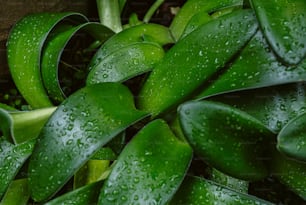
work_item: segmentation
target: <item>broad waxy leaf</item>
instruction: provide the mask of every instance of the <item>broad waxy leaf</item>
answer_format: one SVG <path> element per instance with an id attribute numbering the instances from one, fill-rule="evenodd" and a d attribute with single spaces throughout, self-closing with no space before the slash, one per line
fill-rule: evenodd
<path id="1" fill-rule="evenodd" d="M 269 130 L 259 121 L 246 113 L 227 105 L 216 102 L 203 101 L 197 102 L 189 102 L 182 104 L 179 108 L 179 119 L 187 140 L 193 148 L 194 152 L 201 158 L 212 166 L 226 174 L 239 179 L 250 180 L 256 180 L 264 178 L 268 174 L 264 159 L 266 150 L 264 144 L 273 137 L 273 133 Z"/>
<path id="2" fill-rule="evenodd" d="M 202 178 L 189 176 L 184 179 L 184 181 L 178 191 L 175 195 L 171 201 L 169 205 L 213 205 L 217 204 L 232 205 L 272 205 L 272 203 L 263 200 L 253 196 L 234 191 L 217 183 Z"/>
<path id="3" fill-rule="evenodd" d="M 9 184 L 14 178 L 17 173 L 24 163 L 28 158 L 31 155 L 35 142 L 34 140 L 31 140 L 24 143 L 18 145 L 14 145 L 5 140 L 1 137 L 0 140 L 0 154 L 1 152 L 0 159 L 0 197 L 4 194 Z"/>
<path id="4" fill-rule="evenodd" d="M 279 133 L 277 137 L 277 147 L 279 151 L 290 157 L 306 162 L 306 126 L 305 128 L 306 120 L 306 113 L 303 113 L 290 121 Z"/>
<path id="5" fill-rule="evenodd" d="M 237 191 L 243 193 L 248 193 L 249 183 L 248 181 L 238 179 L 225 174 L 216 169 L 212 169 L 211 178 L 211 180 L 222 185 Z"/>
<path id="6" fill-rule="evenodd" d="M 99 180 L 99 182 L 92 183 L 72 191 L 68 192 L 63 195 L 51 200 L 44 204 L 45 205 L 58 205 L 62 204 L 62 205 L 66 204 L 73 205 L 87 205 L 96 204 L 96 203 L 98 199 L 100 187 L 101 187 L 103 182 Z"/>
<path id="7" fill-rule="evenodd" d="M 242 180 L 230 181 L 235 177 L 246 180 L 259 180 L 268 174 L 266 159 L 269 158 L 270 173 L 306 201 L 306 178 L 304 122 L 306 105 L 304 84 L 294 82 L 305 81 L 306 60 L 306 5 L 305 0 L 254 0 L 250 1 L 257 17 L 249 10 L 233 11 L 243 5 L 249 0 L 188 0 L 176 16 L 169 29 L 158 24 L 142 24 L 122 31 L 119 14 L 127 0 L 96 0 L 102 24 L 89 23 L 85 16 L 77 13 L 47 14 L 34 14 L 22 19 L 12 30 L 8 43 L 8 60 L 13 79 L 28 103 L 34 108 L 45 108 L 27 112 L 7 111 L 12 109 L 0 103 L 0 127 L 3 135 L 0 139 L 0 198 L 5 193 L 0 205 L 27 204 L 30 190 L 34 201 L 46 201 L 59 191 L 71 177 L 75 174 L 75 190 L 49 201 L 46 205 L 71 204 L 170 204 L 182 205 L 221 204 L 271 204 L 255 197 L 237 192 L 221 185 L 201 178 L 185 176 L 192 157 L 192 151 L 185 139 L 204 160 L 218 169 L 214 173 L 214 180 L 236 187 Z M 90 72 L 86 87 L 78 91 L 67 99 L 58 82 L 58 63 L 68 41 L 80 30 L 87 30 L 102 42 L 114 33 L 104 25 L 118 33 L 103 44 L 92 60 L 88 68 Z M 187 102 L 179 107 L 181 129 L 177 120 L 170 129 L 164 121 L 156 120 L 144 127 L 124 148 L 108 143 L 134 123 L 151 114 L 155 117 L 177 106 L 191 96 L 198 94 L 200 90 L 204 90 L 196 99 L 209 99 L 214 101 Z M 153 71 L 140 94 L 139 107 L 142 111 L 135 109 L 132 95 L 127 88 L 119 84 L 102 82 L 122 82 L 144 72 L 150 71 L 161 58 L 165 57 Z M 35 142 L 35 149 L 29 165 L 29 179 L 12 181 L 33 150 Z M 275 143 L 270 140 L 278 132 L 278 150 L 300 161 L 286 158 L 275 150 Z M 176 43 L 165 56 L 162 46 Z M 62 104 L 54 111 L 50 98 Z M 109 160 L 115 160 L 113 167 L 109 168 Z M 109 176 L 106 182 L 98 181 Z M 228 178 L 218 170 L 229 174 Z M 257 20 L 262 30 L 257 29 Z M 274 154 L 270 160 L 271 149 Z M 182 142 L 174 136 L 179 136 Z M 64 24 L 65 29 L 60 31 Z"/>
<path id="8" fill-rule="evenodd" d="M 192 19 L 194 15 L 198 15 L 200 13 L 209 15 L 214 12 L 221 9 L 232 6 L 241 5 L 242 5 L 243 1 L 241 0 L 207 0 L 203 1 L 195 0 L 188 0 L 182 7 L 176 15 L 174 19 L 172 21 L 170 27 L 169 27 L 176 41 L 181 38 L 182 35 L 189 23 Z"/>
<path id="9" fill-rule="evenodd" d="M 144 42 L 148 41 L 154 43 L 156 43 L 162 46 L 167 44 L 174 43 L 172 36 L 168 28 L 164 26 L 157 24 L 149 23 L 147 24 L 143 24 L 131 27 L 120 32 L 113 36 L 102 45 L 91 60 L 89 67 L 90 70 L 99 65 L 102 60 L 106 57 L 112 53 L 121 49 L 131 44 L 139 42 Z"/>
<path id="10" fill-rule="evenodd" d="M 15 108 L 10 106 L 6 104 L 0 103 L 0 108 L 8 111 L 13 110 L 17 110 Z"/>
<path id="11" fill-rule="evenodd" d="M 201 85 L 226 64 L 233 56 L 236 52 L 240 50 L 256 31 L 257 27 L 256 20 L 253 14 L 250 10 L 241 10 L 221 17 L 202 26 L 179 41 L 167 52 L 162 60 L 157 64 L 140 91 L 138 104 L 140 108 L 149 112 L 155 116 L 177 105 L 198 89 Z"/>
<path id="12" fill-rule="evenodd" d="M 55 32 L 57 33 L 52 32 L 46 42 L 43 50 L 41 64 L 41 69 L 42 79 L 45 87 L 50 98 L 54 101 L 58 103 L 62 102 L 66 98 L 65 94 L 61 88 L 58 76 L 58 68 L 62 53 L 72 37 L 75 36 L 82 31 L 91 35 L 94 39 L 98 40 L 103 43 L 108 38 L 113 35 L 112 31 L 106 27 L 100 24 L 92 22 L 88 22 L 77 26 L 71 27 L 71 26 L 67 29 L 63 31 L 61 27 L 57 28 L 63 32 Z"/>
<path id="13" fill-rule="evenodd" d="M 306 109 L 306 97 L 305 93 L 306 87 L 305 83 L 294 83 L 292 84 L 288 84 L 282 85 L 243 91 L 228 93 L 210 98 L 209 99 L 225 103 L 235 107 L 247 113 L 256 118 L 260 121 L 267 127 L 275 133 L 277 133 L 292 119 L 303 113 L 305 113 Z"/>
<path id="14" fill-rule="evenodd" d="M 193 15 L 185 27 L 184 31 L 181 36 L 180 38 L 183 38 L 193 31 L 197 29 L 200 26 L 214 19 L 230 13 L 238 9 L 241 9 L 242 7 L 243 6 L 238 3 L 238 5 L 236 4 L 229 6 L 230 7 L 221 8 L 213 13 L 211 14 L 208 13 L 207 10 L 201 11 Z"/>
<path id="15" fill-rule="evenodd" d="M 116 160 L 117 157 L 115 152 L 109 147 L 103 147 L 101 148 L 96 152 L 95 153 L 91 158 L 91 159 L 104 160 L 109 160 L 113 161 Z"/>
<path id="16" fill-rule="evenodd" d="M 122 82 L 131 78 L 149 71 L 154 67 L 156 63 L 160 61 L 164 57 L 164 52 L 163 48 L 158 45 L 151 43 L 143 42 L 131 44 L 116 51 L 112 53 L 99 62 L 99 64 L 92 68 L 87 78 L 87 84 L 92 84 L 106 82 Z"/>
<path id="17" fill-rule="evenodd" d="M 306 57 L 306 44 L 305 46 L 306 38 L 306 1 L 304 0 L 252 0 L 250 1 L 258 19 L 261 28 L 266 38 L 276 54 L 284 61 L 289 64 L 297 64 Z"/>
<path id="18" fill-rule="evenodd" d="M 38 136 L 42 128 L 50 116 L 54 111 L 57 107 L 51 107 L 49 108 L 45 108 L 28 111 L 6 111 L 0 108 L 0 129 L 3 134 L 5 139 L 16 144 L 19 144 L 29 140 L 34 139 Z"/>
<path id="19" fill-rule="evenodd" d="M 74 178 L 74 186 L 73 184 L 74 189 L 77 188 L 81 187 L 85 185 L 93 183 L 104 179 L 108 176 L 109 170 L 108 170 L 110 162 L 109 160 L 101 160 L 91 159 L 87 161 L 85 165 L 84 165 L 75 173 Z"/>
<path id="20" fill-rule="evenodd" d="M 86 17 L 77 13 L 58 13 L 54 14 L 46 13 L 38 13 L 36 14 L 28 15 L 15 24 L 9 36 L 7 44 L 7 51 L 8 63 L 11 74 L 17 88 L 25 99 L 33 108 L 50 107 L 52 104 L 44 88 L 41 78 L 40 67 L 41 53 L 44 41 L 45 41 L 50 31 L 60 22 L 64 20 L 68 20 L 82 23 L 87 21 Z"/>
<path id="21" fill-rule="evenodd" d="M 286 66 L 281 63 L 270 48 L 260 30 L 256 34 L 241 52 L 239 56 L 224 73 L 216 78 L 213 83 L 203 90 L 202 93 L 196 98 L 202 98 L 222 93 L 255 88 L 265 87 L 301 81 L 306 79 L 306 59 L 301 62 L 300 64 L 295 67 Z"/>
<path id="22" fill-rule="evenodd" d="M 113 147 L 115 145 L 116 149 L 118 147 L 117 143 L 124 139 L 125 139 L 125 135 L 120 134 L 114 138 L 103 147 L 99 149 L 94 154 L 82 167 L 78 169 L 78 171 L 74 174 L 73 187 L 75 189 L 88 184 L 94 182 L 105 179 L 108 175 L 111 169 L 109 165 L 110 165 L 110 161 L 115 161 L 117 158 L 117 154 L 109 147 Z"/>
<path id="23" fill-rule="evenodd" d="M 274 151 L 272 161 L 271 159 L 270 165 L 270 169 L 273 176 L 274 176 L 282 183 L 305 200 L 306 200 L 306 188 L 305 190 L 306 184 L 306 163 L 300 162 L 296 160 L 288 158 L 284 156 L 277 151 L 273 150 Z"/>
<path id="24" fill-rule="evenodd" d="M 47 199 L 54 195 L 85 162 L 100 148 L 130 125 L 148 115 L 144 112 L 136 110 L 134 106 L 133 97 L 129 91 L 125 86 L 114 83 L 104 83 L 84 87 L 67 98 L 57 109 L 43 128 L 39 136 L 34 150 L 29 163 L 29 183 L 33 199 L 36 201 L 42 201 Z"/>
<path id="25" fill-rule="evenodd" d="M 98 204 L 118 204 L 122 205 L 127 204 L 164 204 L 170 200 L 182 181 L 189 166 L 192 156 L 192 151 L 188 144 L 178 140 L 164 121 L 160 120 L 155 120 L 144 127 L 125 147 L 119 156 L 109 176 L 106 180 L 102 188 Z"/>
<path id="26" fill-rule="evenodd" d="M 194 14 L 186 26 L 180 38 L 183 38 L 189 34 L 193 31 L 197 29 L 198 27 L 207 23 L 213 19 L 207 12 L 208 11 L 201 11 L 203 12 L 199 12 L 195 14 Z"/>
<path id="27" fill-rule="evenodd" d="M 18 179 L 11 182 L 7 190 L 0 203 L 2 205 L 27 205 L 30 197 L 30 195 L 28 187 L 28 179 L 26 178 L 21 178 L 23 179 Z"/>

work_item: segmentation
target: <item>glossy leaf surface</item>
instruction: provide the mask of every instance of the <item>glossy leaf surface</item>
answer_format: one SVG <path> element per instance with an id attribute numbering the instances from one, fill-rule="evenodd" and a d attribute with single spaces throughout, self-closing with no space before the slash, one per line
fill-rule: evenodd
<path id="1" fill-rule="evenodd" d="M 205 101 L 189 102 L 182 104 L 179 108 L 180 123 L 187 139 L 197 155 L 212 166 L 226 174 L 239 179 L 250 180 L 257 180 L 265 177 L 268 173 L 263 159 L 265 152 L 264 144 L 269 141 L 269 138 L 273 137 L 273 133 L 269 130 L 259 121 L 246 113 L 232 107 L 217 102 Z"/>
<path id="2" fill-rule="evenodd" d="M 47 199 L 54 195 L 85 162 L 100 148 L 130 125 L 145 117 L 146 113 L 135 109 L 132 95 L 126 87 L 122 85 L 114 83 L 104 83 L 85 87 L 70 96 L 59 106 L 42 130 L 39 136 L 29 164 L 29 183 L 33 199 L 37 201 L 42 201 Z"/>
<path id="3" fill-rule="evenodd" d="M 5 140 L 1 137 L 0 140 L 0 154 L 1 152 L 0 159 L 0 197 L 4 194 L 8 186 L 14 178 L 17 173 L 24 163 L 28 158 L 31 155 L 35 142 L 34 140 L 29 141 L 18 145 L 14 145 Z"/>
<path id="4" fill-rule="evenodd" d="M 52 105 L 45 90 L 41 79 L 40 68 L 41 52 L 43 44 L 52 28 L 64 19 L 70 19 L 79 22 L 86 22 L 87 20 L 85 16 L 77 13 L 59 13 L 55 14 L 45 13 L 38 13 L 36 14 L 28 15 L 15 24 L 9 36 L 7 47 L 7 51 L 8 63 L 12 77 L 18 89 L 28 103 L 34 108 L 48 107 Z"/>
<path id="5" fill-rule="evenodd" d="M 263 200 L 250 195 L 245 194 L 232 190 L 221 185 L 205 179 L 197 177 L 186 177 L 183 183 L 178 191 L 174 197 L 171 201 L 170 205 L 213 205 L 217 204 L 236 205 L 272 205 L 272 203 Z"/>
<path id="6" fill-rule="evenodd" d="M 103 147 L 96 152 L 95 153 L 91 158 L 91 159 L 104 160 L 109 160 L 114 161 L 117 157 L 115 152 L 109 147 Z"/>
<path id="7" fill-rule="evenodd" d="M 3 197 L 0 203 L 2 205 L 27 205 L 30 197 L 30 195 L 28 187 L 28 179 L 26 178 L 21 178 L 23 179 L 18 179 L 11 182 L 8 188 L 6 193 Z"/>
<path id="8" fill-rule="evenodd" d="M 257 29 L 257 25 L 253 13 L 249 10 L 242 10 L 223 16 L 200 27 L 178 42 L 166 53 L 164 58 L 158 63 L 144 84 L 140 93 L 138 104 L 140 108 L 149 112 L 155 116 L 177 105 L 192 94 L 202 84 L 225 65 L 235 53 L 243 47 L 246 42 L 250 39 Z"/>
<path id="9" fill-rule="evenodd" d="M 290 121 L 280 132 L 277 137 L 277 146 L 278 150 L 288 156 L 305 162 L 306 164 L 306 125 L 305 127 L 306 121 L 306 113 L 303 113 Z"/>
<path id="10" fill-rule="evenodd" d="M 277 151 L 273 150 L 274 152 L 272 160 L 270 164 L 270 167 L 272 175 L 274 176 L 282 183 L 305 200 L 306 200 L 306 179 L 305 181 L 306 175 L 306 163 L 299 162 L 293 159 L 288 158 L 284 156 Z"/>
<path id="11" fill-rule="evenodd" d="M 230 13 L 238 9 L 242 9 L 242 5 L 240 5 L 240 2 L 235 2 L 237 3 L 231 2 L 233 3 L 232 5 L 229 1 L 228 3 L 231 5 L 229 5 L 224 8 L 218 8 L 217 10 L 210 13 L 206 10 L 200 11 L 192 16 L 185 27 L 184 31 L 181 36 L 180 38 L 183 38 L 193 31 L 195 30 L 202 25 L 214 19 L 218 18 L 222 16 Z"/>
<path id="12" fill-rule="evenodd" d="M 207 12 L 208 11 L 200 12 L 199 12 L 193 15 L 191 19 L 190 19 L 183 32 L 181 36 L 181 38 L 183 38 L 202 25 L 206 23 L 207 23 L 213 19 Z"/>
<path id="13" fill-rule="evenodd" d="M 201 94 L 199 94 L 198 98 L 202 98 L 227 92 L 265 87 L 301 81 L 306 79 L 306 59 L 301 62 L 300 64 L 295 67 L 286 66 L 281 63 L 270 48 L 261 31 L 258 31 L 256 35 L 251 40 L 241 52 L 239 56 L 231 65 L 228 69 L 219 76 L 206 88 L 204 88 Z"/>
<path id="14" fill-rule="evenodd" d="M 238 179 L 225 174 L 215 169 L 212 169 L 211 180 L 219 184 L 227 187 L 242 193 L 248 193 L 249 183 L 248 181 Z"/>
<path id="15" fill-rule="evenodd" d="M 131 44 L 148 41 L 152 43 L 156 43 L 162 46 L 167 44 L 174 43 L 172 36 L 168 28 L 164 26 L 157 24 L 149 23 L 147 24 L 143 24 L 131 27 L 124 30 L 120 32 L 113 36 L 103 44 L 93 57 L 89 65 L 90 70 L 100 63 L 104 58 L 112 53 L 121 49 Z"/>
<path id="16" fill-rule="evenodd" d="M 3 134 L 5 139 L 16 144 L 19 144 L 35 138 L 38 136 L 42 128 L 50 116 L 54 111 L 57 107 L 52 107 L 48 108 L 45 108 L 28 111 L 6 111 L 0 108 L 0 122 L 1 120 L 0 128 Z"/>
<path id="17" fill-rule="evenodd" d="M 156 63 L 157 63 L 163 58 L 164 54 L 163 48 L 158 45 L 151 43 L 142 42 L 140 43 L 135 43 L 122 48 L 110 54 L 91 70 L 87 77 L 87 84 L 92 84 L 106 82 L 122 82 L 127 80 L 138 75 L 145 73 L 153 69 Z"/>
<path id="18" fill-rule="evenodd" d="M 306 111 L 306 97 L 305 93 L 306 85 L 302 83 L 295 83 L 282 85 L 250 90 L 228 93 L 210 98 L 212 100 L 222 102 L 228 104 L 237 108 L 245 112 L 254 117 L 263 123 L 267 127 L 275 133 L 277 133 L 291 120 Z"/>
<path id="19" fill-rule="evenodd" d="M 60 84 L 58 75 L 59 71 L 59 62 L 61 58 L 62 53 L 72 37 L 76 36 L 82 32 L 89 34 L 95 39 L 100 41 L 102 43 L 114 34 L 110 29 L 97 23 L 89 22 L 73 27 L 68 25 L 68 29 L 64 29 L 60 27 L 52 33 L 45 43 L 42 55 L 41 65 L 41 69 L 42 79 L 45 87 L 50 98 L 54 101 L 58 103 L 62 102 L 66 97 L 62 89 Z"/>
<path id="20" fill-rule="evenodd" d="M 0 103 L 0 108 L 8 111 L 13 110 L 17 110 L 15 108 L 3 103 Z"/>
<path id="21" fill-rule="evenodd" d="M 220 9 L 227 7 L 238 5 L 242 5 L 243 0 L 208 0 L 204 1 L 192 0 L 188 0 L 179 11 L 178 13 L 173 20 L 169 28 L 170 28 L 171 31 L 176 41 L 181 38 L 181 36 L 189 23 L 189 22 L 193 17 L 194 15 L 198 15 L 199 13 L 203 13 L 203 16 L 205 12 L 208 15 Z"/>
<path id="22" fill-rule="evenodd" d="M 306 34 L 305 36 L 306 28 L 306 0 L 268 0 L 270 1 L 262 0 L 252 0 L 250 1 L 255 12 L 262 30 L 269 43 L 272 47 L 275 53 L 284 61 L 289 64 L 297 64 L 306 57 Z"/>
<path id="23" fill-rule="evenodd" d="M 108 170 L 110 162 L 109 160 L 101 160 L 91 159 L 87 161 L 85 165 L 84 165 L 75 173 L 74 178 L 74 186 L 73 184 L 74 189 L 77 188 L 84 186 L 88 184 L 96 182 L 102 180 L 106 178 L 109 172 Z"/>
<path id="24" fill-rule="evenodd" d="M 51 200 L 44 204 L 45 205 L 57 205 L 61 204 L 78 205 L 85 205 L 96 204 L 99 194 L 99 190 L 102 185 L 103 181 L 99 181 L 99 182 L 92 183 L 88 185 L 84 186 L 72 191 L 68 192 L 63 195 Z"/>
<path id="25" fill-rule="evenodd" d="M 170 200 L 182 181 L 189 166 L 190 161 L 192 157 L 192 151 L 188 144 L 178 140 L 164 121 L 160 120 L 155 120 L 144 127 L 125 147 L 119 156 L 109 176 L 103 185 L 99 199 L 99 204 L 122 204 L 164 204 Z"/>

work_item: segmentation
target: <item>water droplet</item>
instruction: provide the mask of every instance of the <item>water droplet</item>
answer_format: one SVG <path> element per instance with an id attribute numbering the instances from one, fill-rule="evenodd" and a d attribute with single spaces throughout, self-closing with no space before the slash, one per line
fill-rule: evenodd
<path id="1" fill-rule="evenodd" d="M 113 190 L 112 194 L 115 195 L 119 194 L 119 191 L 117 190 Z"/>
<path id="2" fill-rule="evenodd" d="M 139 196 L 138 195 L 134 195 L 134 199 L 135 201 L 139 200 Z"/>
<path id="3" fill-rule="evenodd" d="M 146 152 L 145 150 L 145 155 L 148 156 L 152 155 L 152 151 L 147 150 Z"/>
<path id="4" fill-rule="evenodd" d="M 190 113 L 190 111 L 191 110 L 187 109 L 183 112 L 187 115 L 191 114 Z"/>
<path id="5" fill-rule="evenodd" d="M 286 111 L 286 105 L 282 104 L 280 106 L 280 110 L 285 111 Z"/>
<path id="6" fill-rule="evenodd" d="M 122 196 L 121 199 L 123 201 L 127 201 L 127 197 L 126 196 Z"/>
<path id="7" fill-rule="evenodd" d="M 139 181 L 140 181 L 138 177 L 136 177 L 133 179 L 134 183 L 139 183 Z"/>

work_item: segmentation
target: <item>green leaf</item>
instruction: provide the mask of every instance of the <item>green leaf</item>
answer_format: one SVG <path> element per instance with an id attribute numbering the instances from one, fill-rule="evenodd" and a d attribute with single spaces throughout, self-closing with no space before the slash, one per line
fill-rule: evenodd
<path id="1" fill-rule="evenodd" d="M 274 176 L 282 183 L 305 200 L 306 200 L 306 164 L 302 162 L 297 161 L 293 159 L 288 158 L 284 156 L 277 151 L 275 150 L 270 151 L 274 153 L 270 165 L 271 174 Z"/>
<path id="2" fill-rule="evenodd" d="M 30 193 L 28 187 L 28 179 L 26 178 L 21 178 L 23 179 L 19 179 L 12 181 L 8 188 L 6 193 L 3 197 L 0 203 L 0 205 L 27 205 L 30 197 Z"/>
<path id="3" fill-rule="evenodd" d="M 164 121 L 160 120 L 155 120 L 144 127 L 125 147 L 119 156 L 109 176 L 103 185 L 99 199 L 99 204 L 118 204 L 122 205 L 127 204 L 156 204 L 164 204 L 170 200 L 182 181 L 189 166 L 192 156 L 192 151 L 188 144 L 178 140 Z"/>
<path id="4" fill-rule="evenodd" d="M 0 184 L 0 197 L 4 194 L 8 186 L 14 178 L 17 173 L 24 163 L 28 158 L 31 155 L 35 142 L 34 140 L 28 141 L 24 143 L 18 145 L 14 145 L 5 140 L 1 137 L 0 140 L 0 154 L 1 152 L 0 159 L 0 179 L 1 183 Z"/>
<path id="5" fill-rule="evenodd" d="M 202 25 L 209 22 L 210 21 L 214 19 L 206 12 L 208 11 L 200 11 L 192 16 L 185 28 L 180 38 L 183 38 Z"/>
<path id="6" fill-rule="evenodd" d="M 250 1 L 258 19 L 261 28 L 266 38 L 276 54 L 284 61 L 289 64 L 297 64 L 306 57 L 306 34 L 305 36 L 306 28 L 306 0 L 272 0 L 268 1 L 264 0 L 253 0 Z"/>
<path id="7" fill-rule="evenodd" d="M 221 185 L 205 179 L 197 177 L 186 177 L 183 183 L 171 201 L 169 205 L 213 205 L 217 204 L 232 205 L 272 205 L 272 203 L 263 200 L 253 196 L 234 191 Z"/>
<path id="8" fill-rule="evenodd" d="M 277 147 L 279 151 L 288 156 L 296 159 L 299 160 L 306 162 L 306 130 L 305 126 L 306 118 L 306 113 L 304 113 L 289 121 L 288 123 L 279 133 L 277 137 Z"/>
<path id="9" fill-rule="evenodd" d="M 223 95 L 215 96 L 208 99 L 221 102 L 233 106 L 245 112 L 254 117 L 263 123 L 264 125 L 275 133 L 279 133 L 282 128 L 292 119 L 303 113 L 305 113 L 306 109 L 306 97 L 305 93 L 306 87 L 305 83 L 301 82 L 301 83 L 286 84 L 282 85 L 243 91 L 228 93 Z"/>
<path id="10" fill-rule="evenodd" d="M 15 108 L 10 106 L 6 104 L 0 103 L 0 108 L 8 111 L 15 110 L 17 110 Z"/>
<path id="11" fill-rule="evenodd" d="M 268 173 L 265 163 L 265 148 L 264 144 L 270 140 L 274 136 L 272 132 L 265 127 L 261 122 L 246 113 L 227 105 L 216 102 L 203 101 L 197 102 L 188 102 L 181 105 L 178 110 L 182 128 L 188 141 L 193 148 L 195 153 L 206 162 L 224 173 L 236 178 L 246 180 L 256 180 L 264 178 Z"/>
<path id="12" fill-rule="evenodd" d="M 215 13 L 209 14 L 208 12 L 205 8 L 202 12 L 202 10 L 195 14 L 191 14 L 193 15 L 187 24 L 180 38 L 183 38 L 193 31 L 195 30 L 202 25 L 203 25 L 214 19 L 222 16 L 223 15 L 228 14 L 232 12 L 237 9 L 241 9 L 242 5 L 235 3 L 233 4 L 235 5 L 229 5 L 228 7 L 222 8 L 218 8 L 221 9 L 213 12 Z"/>
<path id="13" fill-rule="evenodd" d="M 115 152 L 109 147 L 103 147 L 101 148 L 96 152 L 95 153 L 91 158 L 91 159 L 104 160 L 109 160 L 113 161 L 116 160 L 117 157 Z"/>
<path id="14" fill-rule="evenodd" d="M 45 205 L 57 205 L 61 204 L 63 205 L 67 204 L 72 205 L 85 205 L 96 204 L 99 195 L 99 191 L 102 184 L 102 180 L 98 182 L 92 183 L 88 185 L 84 186 L 72 191 L 66 193 L 56 198 L 51 200 L 44 204 Z"/>
<path id="15" fill-rule="evenodd" d="M 54 111 L 57 107 L 51 107 L 49 108 L 45 108 L 28 111 L 7 111 L 0 108 L 0 129 L 2 132 L 5 139 L 14 143 L 19 144 L 29 140 L 34 139 L 38 136 L 42 128 L 50 116 Z"/>
<path id="16" fill-rule="evenodd" d="M 138 104 L 140 109 L 146 110 L 156 116 L 161 113 L 176 106 L 191 95 L 206 81 L 226 64 L 246 43 L 252 36 L 256 32 L 257 26 L 253 13 L 249 10 L 241 10 L 219 18 L 202 26 L 178 42 L 166 53 L 164 58 L 157 64 L 140 91 Z"/>
<path id="17" fill-rule="evenodd" d="M 96 65 L 91 70 L 87 78 L 87 84 L 92 84 L 106 82 L 122 82 L 127 80 L 138 75 L 145 73 L 153 69 L 156 63 L 160 61 L 164 57 L 164 52 L 163 48 L 153 43 L 142 42 L 140 43 L 135 43 L 122 48 L 112 53 L 106 57 Z"/>
<path id="18" fill-rule="evenodd" d="M 126 143 L 126 131 L 124 131 L 118 135 L 105 145 L 108 148 L 110 148 L 112 153 L 110 153 L 108 154 L 109 158 L 104 158 L 108 156 L 106 155 L 102 155 L 103 153 L 106 154 L 106 152 L 102 151 L 102 149 L 99 150 L 93 157 L 93 158 L 98 159 L 102 159 L 115 160 L 117 157 L 121 152 Z"/>
<path id="19" fill-rule="evenodd" d="M 84 87 L 67 98 L 57 109 L 42 130 L 37 140 L 37 142 L 29 163 L 29 183 L 33 200 L 38 201 L 47 200 L 57 192 L 71 177 L 80 167 L 86 163 L 95 152 L 117 135 L 132 124 L 148 115 L 144 112 L 136 110 L 134 106 L 133 97 L 128 89 L 124 85 L 113 83 L 104 83 Z"/>
<path id="20" fill-rule="evenodd" d="M 258 31 L 256 35 L 251 40 L 241 52 L 234 62 L 232 62 L 231 66 L 217 78 L 206 88 L 202 92 L 197 98 L 202 98 L 227 92 L 271 86 L 295 82 L 298 82 L 306 78 L 306 59 L 301 62 L 300 64 L 295 67 L 286 66 L 281 63 L 270 48 L 261 31 Z"/>
<path id="21" fill-rule="evenodd" d="M 74 178 L 74 189 L 89 184 L 105 179 L 108 176 L 109 172 L 109 167 L 110 161 L 108 160 L 101 160 L 91 159 L 87 161 L 85 165 L 84 165 L 75 173 Z"/>
<path id="22" fill-rule="evenodd" d="M 209 15 L 217 10 L 232 6 L 238 5 L 242 5 L 243 0 L 208 0 L 204 1 L 194 0 L 187 0 L 172 21 L 170 27 L 169 27 L 176 41 L 181 38 L 181 36 L 186 28 L 187 25 L 194 15 L 198 15 L 199 13 L 203 13 L 205 16 L 204 12 L 205 13 Z"/>
<path id="23" fill-rule="evenodd" d="M 142 42 L 146 41 L 147 37 L 150 37 L 150 43 L 156 43 L 162 46 L 167 44 L 174 43 L 172 36 L 168 28 L 164 26 L 157 24 L 149 23 L 147 24 L 143 24 L 131 27 L 124 30 L 120 32 L 113 36 L 103 44 L 93 57 L 89 65 L 89 69 L 93 68 L 97 65 L 109 55 L 116 51 L 118 51 L 123 48 L 127 46 L 138 42 Z"/>
<path id="24" fill-rule="evenodd" d="M 59 22 L 67 20 L 79 22 L 85 22 L 88 20 L 83 15 L 76 13 L 58 13 L 54 14 L 46 13 L 38 13 L 36 14 L 28 15 L 15 24 L 9 36 L 7 43 L 7 51 L 8 63 L 11 74 L 17 88 L 28 103 L 34 108 L 50 107 L 52 105 L 44 88 L 41 78 L 40 69 L 41 51 L 45 40 L 50 32 Z"/>
<path id="25" fill-rule="evenodd" d="M 249 183 L 248 181 L 243 180 L 232 177 L 221 172 L 216 169 L 212 169 L 211 180 L 222 185 L 237 191 L 243 193 L 248 193 Z"/>
<path id="26" fill-rule="evenodd" d="M 88 22 L 65 30 L 58 26 L 57 29 L 61 31 L 56 30 L 52 32 L 47 40 L 46 40 L 42 54 L 41 67 L 42 80 L 49 96 L 52 100 L 58 103 L 62 102 L 66 97 L 61 87 L 58 77 L 59 62 L 61 58 L 62 53 L 69 42 L 71 38 L 75 37 L 82 32 L 88 33 L 95 39 L 102 43 L 110 37 L 113 33 L 110 29 L 100 24 L 92 22 Z"/>
<path id="27" fill-rule="evenodd" d="M 104 179 L 108 176 L 111 169 L 109 166 L 111 161 L 117 160 L 117 156 L 111 148 L 107 147 L 103 147 L 94 153 L 94 155 L 75 173 L 74 177 L 74 181 L 73 185 L 74 189 L 85 185 L 91 183 Z M 108 143 L 104 146 L 108 146 L 117 141 L 121 138 L 122 135 L 119 135 L 114 138 Z"/>

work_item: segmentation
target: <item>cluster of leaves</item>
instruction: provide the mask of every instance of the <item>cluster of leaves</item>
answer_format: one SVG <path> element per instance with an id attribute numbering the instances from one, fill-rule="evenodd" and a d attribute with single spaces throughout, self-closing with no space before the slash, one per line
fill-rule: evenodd
<path id="1" fill-rule="evenodd" d="M 274 203 L 303 204 L 306 199 L 306 138 L 304 125 L 306 120 L 305 72 L 306 66 L 306 2 L 302 0 L 252 0 L 248 1 L 236 0 L 187 0 L 176 14 L 169 27 L 149 21 L 163 1 L 157 0 L 150 8 L 141 21 L 134 13 L 124 26 L 120 15 L 126 4 L 126 0 L 97 0 L 100 22 L 90 22 L 84 15 L 77 13 L 41 13 L 28 15 L 19 21 L 12 30 L 7 45 L 8 62 L 12 79 L 27 104 L 26 110 L 20 111 L 6 104 L 0 104 L 0 127 L 2 136 L 0 140 L 0 190 L 1 204 L 186 204 L 270 204 Z"/>

